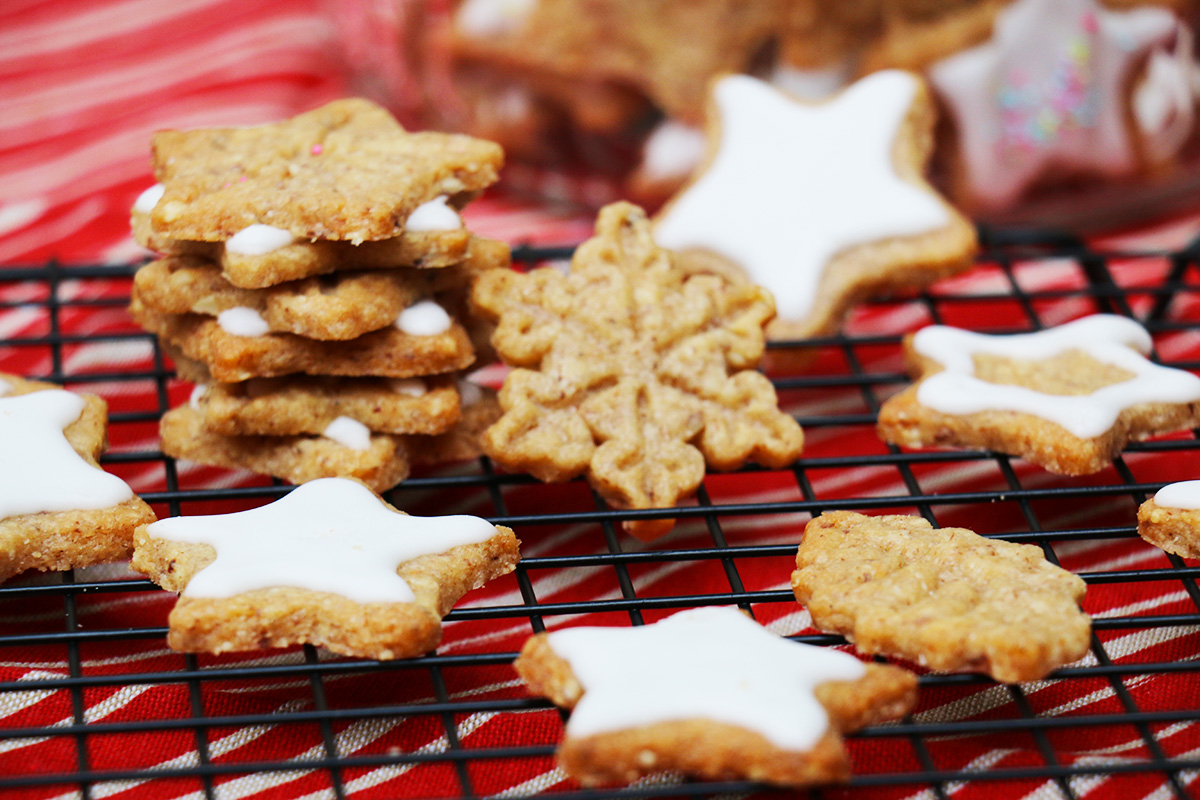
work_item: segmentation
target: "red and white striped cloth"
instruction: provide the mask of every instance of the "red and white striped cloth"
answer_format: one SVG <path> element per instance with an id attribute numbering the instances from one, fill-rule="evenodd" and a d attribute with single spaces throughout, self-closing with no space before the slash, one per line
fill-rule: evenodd
<path id="1" fill-rule="evenodd" d="M 33 264 L 49 258 L 122 261 L 141 255 L 128 236 L 128 207 L 149 182 L 148 137 L 156 128 L 255 123 L 282 118 L 356 90 L 346 61 L 367 62 L 389 87 L 401 113 L 420 104 L 395 88 L 412 85 L 411 66 L 390 48 L 412 19 L 407 3 L 365 2 L 348 11 L 315 0 L 244 2 L 229 0 L 9 0 L 0 7 L 0 263 Z M 209 755 L 215 764 L 323 758 L 326 750 L 318 726 L 283 723 L 287 713 L 313 709 L 307 674 L 205 685 L 200 690 L 206 715 L 279 714 L 282 722 L 207 730 Z M 68 655 L 60 644 L 0 648 L 0 681 L 28 681 L 28 691 L 0 693 L 0 728 L 74 724 L 71 693 L 38 689 L 38 680 L 69 675 Z M 412 753 L 436 755 L 450 746 L 437 715 L 351 718 L 331 725 L 343 757 Z M 496 196 L 471 206 L 467 221 L 478 233 L 514 242 L 570 243 L 588 236 L 592 221 Z M 95 724 L 187 718 L 193 699 L 186 684 L 121 682 L 84 691 L 85 718 Z M 186 768 L 198 764 L 192 730 L 89 736 L 89 767 L 95 771 Z M 949 735 L 926 742 L 938 769 L 978 770 L 1043 764 L 1038 744 L 1028 732 L 986 736 Z M 438 762 L 345 768 L 344 787 L 355 798 L 441 796 L 460 792 L 453 765 Z M 437 694 L 424 670 L 325 676 L 330 708 L 434 702 Z M 457 734 L 465 748 L 553 743 L 562 733 L 555 711 L 521 714 L 484 711 L 459 716 Z M 1110 764 L 1149 757 L 1139 731 L 1129 726 L 1079 726 L 1045 733 L 1063 763 Z M 1179 581 L 1092 585 L 1086 609 L 1096 617 L 1195 612 Z M 82 673 L 96 676 L 180 670 L 185 661 L 156 638 L 85 642 L 80 651 Z M 1009 690 L 981 681 L 942 688 L 924 698 L 915 717 L 923 722 L 1019 717 Z M 1101 631 L 1107 654 L 1122 663 L 1200 659 L 1200 634 L 1191 626 Z M 161 626 L 173 601 L 166 592 L 81 596 L 78 622 L 83 631 Z M 1110 681 L 1095 679 L 1030 684 L 1024 687 L 1029 706 L 1046 717 L 1090 716 L 1126 708 Z M 475 793 L 516 795 L 569 787 L 550 758 L 472 761 L 468 769 Z M 292 772 L 223 775 L 213 779 L 220 798 L 331 798 L 328 771 L 300 768 Z M 728 592 L 727 578 L 711 562 L 654 562 L 630 569 L 640 597 Z M 1055 548 L 1066 567 L 1080 572 L 1165 567 L 1165 556 L 1137 539 L 1072 542 Z M 0 775 L 70 773 L 80 768 L 73 736 L 0 739 Z M 815 495 L 835 508 L 838 499 L 908 495 L 894 466 L 811 471 Z M 526 618 L 450 622 L 440 653 L 467 654 L 516 651 L 531 631 Z M 1131 498 L 1118 494 L 1087 499 L 1054 499 L 1036 504 L 1041 524 L 1064 528 L 1131 524 Z M 621 596 L 610 567 L 531 572 L 539 603 L 565 603 Z M 789 472 L 711 477 L 705 486 L 716 504 L 804 499 Z M 150 368 L 149 346 L 136 342 L 91 342 L 66 348 L 63 370 L 69 374 Z M 1200 683 L 1185 675 L 1134 675 L 1123 684 L 1141 711 L 1200 708 Z M 526 558 L 606 552 L 597 524 L 519 529 Z M 925 465 L 916 474 L 926 492 L 994 491 L 1006 485 L 991 460 Z M 449 697 L 488 700 L 526 696 L 510 668 L 500 665 L 444 670 Z M 1087 798 L 1167 797 L 1161 773 L 1070 777 L 1073 792 Z M 726 537 L 737 545 L 796 542 L 804 516 L 730 516 L 721 521 Z M 860 740 L 852 744 L 857 770 L 864 774 L 921 771 L 910 742 L 901 737 Z M 63 630 L 62 599 L 47 596 L 0 607 L 0 632 L 9 635 Z M 204 797 L 197 779 L 111 780 L 91 788 L 91 797 L 120 800 Z M 806 458 L 885 452 L 870 426 L 838 426 L 809 430 Z M 504 495 L 511 514 L 587 509 L 592 501 L 584 485 L 572 484 L 550 493 L 531 485 Z M 998 503 L 981 515 L 977 506 L 938 507 L 939 521 L 986 531 L 1019 531 L 1029 528 L 1016 503 Z M 955 800 L 1060 796 L 1053 781 L 1033 780 L 1004 783 L 970 782 L 946 787 Z M 786 410 L 801 415 L 862 411 L 858 389 L 783 392 Z M 64 309 L 60 323 L 64 332 L 93 335 L 134 329 L 122 308 Z M 1200 457 L 1141 454 L 1127 460 L 1139 481 L 1157 482 L 1200 474 Z M 1106 239 L 1110 246 L 1176 248 L 1196 234 L 1198 217 Z M 855 331 L 903 332 L 929 321 L 919 306 L 899 304 L 856 314 Z M 1082 285 L 1079 266 L 1064 261 L 1017 268 L 1025 289 L 1071 289 Z M 1184 720 L 1152 726 L 1160 748 L 1176 758 L 1200 758 L 1200 724 Z M 978 327 L 1021 323 L 1015 303 L 948 305 L 949 321 Z M 154 386 L 149 382 L 88 384 L 120 412 L 157 408 Z M 788 589 L 787 560 L 746 558 L 737 567 L 750 591 Z M 436 506 L 438 513 L 495 513 L 483 494 L 406 494 L 415 509 Z M 47 333 L 45 314 L 36 308 L 0 311 L 0 340 Z M 43 375 L 52 368 L 45 350 L 4 347 L 0 341 L 0 370 Z M 792 603 L 759 607 L 759 619 L 784 635 L 808 630 L 808 614 Z M 153 423 L 126 423 L 112 429 L 116 451 L 154 450 L 158 440 Z M 1158 339 L 1166 360 L 1200 359 L 1200 331 L 1184 331 Z M 179 477 L 186 488 L 247 483 L 252 477 L 185 465 Z M 1168 266 L 1159 258 L 1119 265 L 1117 278 L 1134 286 L 1161 280 Z M 466 606 L 522 604 L 514 579 L 506 578 L 470 596 Z M 946 284 L 954 292 L 1005 291 L 1001 273 L 984 267 Z M 160 463 L 113 465 L 140 492 L 164 488 Z M 702 521 L 693 519 L 654 547 L 708 547 L 711 541 Z M 63 285 L 64 299 L 116 297 L 128 287 L 95 281 Z M 1015 461 L 1022 487 L 1053 487 L 1068 481 Z M 298 664 L 296 653 L 225 656 L 223 664 Z M 1049 323 L 1094 310 L 1070 298 L 1041 308 Z M 548 627 L 620 621 L 610 614 L 563 614 L 547 618 Z M 58 785 L 10 791 L 9 797 L 78 797 L 78 787 Z M 0 300 L 38 299 L 40 287 L 15 283 L 0 287 Z M 932 792 L 900 786 L 854 796 L 932 798 Z M 898 371 L 896 349 L 881 348 L 866 369 Z M 1172 312 L 1181 319 L 1200 319 L 1196 297 L 1185 296 Z M 1100 485 L 1115 479 L 1104 473 L 1069 484 Z M 178 385 L 171 400 L 182 402 L 188 387 Z M 839 372 L 837 364 L 821 362 L 816 371 Z M 628 550 L 652 547 L 624 540 Z"/>

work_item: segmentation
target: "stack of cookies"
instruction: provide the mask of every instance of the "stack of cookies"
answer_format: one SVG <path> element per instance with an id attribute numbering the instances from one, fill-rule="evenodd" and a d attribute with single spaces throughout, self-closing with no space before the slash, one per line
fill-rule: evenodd
<path id="1" fill-rule="evenodd" d="M 158 132 L 153 141 L 153 164 L 158 184 L 139 197 L 131 217 L 138 242 L 165 255 L 137 272 L 130 311 L 140 324 L 157 335 L 183 378 L 198 383 L 189 402 L 162 417 L 162 448 L 169 455 L 211 465 L 246 468 L 299 483 L 321 477 L 355 477 L 380 492 L 404 480 L 412 463 L 471 457 L 478 434 L 494 417 L 495 399 L 459 377 L 477 358 L 465 300 L 472 278 L 480 272 L 509 266 L 508 246 L 470 235 L 457 211 L 496 180 L 504 155 L 496 144 L 464 136 L 405 132 L 384 110 L 364 100 L 341 100 L 281 123 L 249 128 Z"/>

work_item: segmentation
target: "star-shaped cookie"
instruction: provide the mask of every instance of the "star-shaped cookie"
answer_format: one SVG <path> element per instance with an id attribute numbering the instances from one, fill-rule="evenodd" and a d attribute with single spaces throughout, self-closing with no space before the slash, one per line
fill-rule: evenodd
<path id="1" fill-rule="evenodd" d="M 1094 0 L 1016 0 L 998 13 L 990 40 L 937 62 L 928 69 L 930 79 L 950 110 L 957 129 L 961 193 L 983 210 L 1013 205 L 1038 179 L 1051 175 L 1128 176 L 1140 166 L 1128 99 L 1134 75 L 1152 49 L 1168 47 L 1181 27 L 1175 14 L 1154 4 L 1125 10 L 1109 10 Z"/>
<path id="2" fill-rule="evenodd" d="M 157 132 L 153 140 L 154 177 L 166 188 L 150 214 L 153 233 L 175 240 L 224 241 L 252 225 L 269 225 L 297 238 L 362 241 L 389 239 L 404 234 L 404 222 L 417 207 L 443 196 L 464 199 L 494 183 L 504 157 L 498 145 L 466 136 L 427 132 L 407 133 L 384 109 L 364 99 L 343 99 L 280 123 L 244 128 Z"/>
<path id="3" fill-rule="evenodd" d="M 917 384 L 888 400 L 880 410 L 878 429 L 883 440 L 908 447 L 937 446 L 984 448 L 1019 455 L 1055 473 L 1071 475 L 1091 474 L 1105 468 L 1129 441 L 1200 424 L 1200 379 L 1186 371 L 1155 365 L 1143 356 L 1153 347 L 1149 334 L 1134 320 L 1112 315 L 1094 315 L 1043 331 L 1005 336 L 984 335 L 946 326 L 930 326 L 904 339 L 905 354 Z"/>
<path id="4" fill-rule="evenodd" d="M 1166 485 L 1151 498 L 1143 503 L 1138 509 L 1138 532 L 1142 538 L 1167 552 L 1187 558 L 1200 558 L 1200 480 L 1187 480 Z"/>
<path id="5" fill-rule="evenodd" d="M 435 648 L 441 637 L 441 619 L 464 593 L 514 569 L 519 558 L 518 543 L 511 530 L 472 516 L 420 518 L 399 512 L 357 481 L 330 477 L 306 483 L 276 502 L 251 510 L 223 515 L 169 518 L 137 530 L 133 566 L 164 588 L 182 593 L 169 618 L 168 644 L 176 650 L 219 652 L 312 643 L 345 654 L 378 659 L 411 658 Z"/>
<path id="6" fill-rule="evenodd" d="M 896 667 L 863 663 L 842 652 L 789 641 L 773 634 L 734 608 L 704 608 L 680 612 L 655 624 L 634 628 L 571 628 L 529 639 L 514 665 L 531 690 L 573 711 L 557 756 L 564 771 L 585 785 L 627 782 L 657 770 L 676 770 L 713 780 L 748 779 L 793 786 L 844 780 L 849 776 L 849 761 L 840 736 L 870 724 L 903 716 L 916 702 L 916 676 Z"/>
<path id="7" fill-rule="evenodd" d="M 26 570 L 62 570 L 123 559 L 131 552 L 134 528 L 154 520 L 155 514 L 120 478 L 102 471 L 96 460 L 106 446 L 107 408 L 102 398 L 65 391 L 53 384 L 28 381 L 14 375 L 0 375 L 0 436 L 5 456 L 0 465 L 0 582 Z"/>
<path id="8" fill-rule="evenodd" d="M 601 210 L 595 236 L 577 250 L 568 276 L 548 267 L 524 275 L 498 269 L 482 275 L 473 286 L 472 303 L 481 315 L 499 321 L 492 342 L 502 359 L 513 367 L 499 396 L 505 415 L 483 435 L 483 450 L 507 469 L 529 472 L 544 481 L 564 481 L 584 473 L 606 500 L 620 508 L 670 508 L 700 485 L 707 465 L 720 470 L 734 469 L 751 460 L 778 469 L 798 457 L 804 438 L 794 418 L 780 412 L 772 383 L 755 369 L 764 351 L 763 326 L 774 313 L 770 299 L 758 286 L 733 285 L 717 275 L 686 275 L 670 253 L 653 244 L 645 212 L 625 202 Z M 637 520 L 624 523 L 627 530 L 645 540 L 669 532 L 672 520 Z"/>
<path id="9" fill-rule="evenodd" d="M 799 101 L 766 83 L 747 76 L 730 75 L 714 83 L 710 111 L 710 156 L 695 177 L 655 218 L 654 237 L 660 246 L 680 252 L 688 269 L 736 274 L 771 291 L 779 314 L 767 332 L 774 340 L 809 337 L 835 331 L 855 302 L 898 288 L 923 285 L 968 267 L 977 243 L 973 227 L 932 189 L 922 175 L 932 147 L 933 104 L 924 83 L 911 73 L 885 70 L 862 79 L 828 101 L 815 104 Z"/>

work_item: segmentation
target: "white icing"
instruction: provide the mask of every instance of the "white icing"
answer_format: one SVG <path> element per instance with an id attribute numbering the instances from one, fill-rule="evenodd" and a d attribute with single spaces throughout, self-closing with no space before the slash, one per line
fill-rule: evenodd
<path id="1" fill-rule="evenodd" d="M 824 100 L 842 89 L 849 83 L 852 73 L 852 64 L 848 62 L 829 67 L 812 69 L 800 69 L 784 64 L 777 65 L 769 78 L 770 84 L 800 99 L 814 101 Z"/>
<path id="2" fill-rule="evenodd" d="M 1149 6 L 1112 12 L 1092 0 L 1016 0 L 999 14 L 989 41 L 936 62 L 929 71 L 931 81 L 946 100 L 955 119 L 969 183 L 978 201 L 995 208 L 1011 204 L 1049 167 L 1108 175 L 1129 174 L 1138 164 L 1128 132 L 1123 102 L 1131 68 L 1153 48 L 1169 44 L 1180 25 L 1167 9 Z"/>
<path id="3" fill-rule="evenodd" d="M 409 378 L 405 379 L 389 379 L 388 384 L 392 391 L 412 397 L 420 397 L 426 394 L 428 390 L 426 383 L 421 378 Z"/>
<path id="4" fill-rule="evenodd" d="M 212 545 L 217 551 L 216 560 L 195 575 L 182 593 L 186 597 L 225 598 L 262 588 L 290 587 L 337 594 L 359 602 L 410 602 L 415 598 L 408 584 L 395 573 L 399 565 L 423 555 L 441 553 L 460 545 L 484 542 L 497 532 L 488 521 L 472 516 L 414 517 L 391 511 L 361 484 L 347 479 L 329 478 L 307 482 L 272 504 L 246 511 L 222 515 L 168 518 L 149 525 L 146 533 L 155 538 Z"/>
<path id="5" fill-rule="evenodd" d="M 810 314 L 825 265 L 839 252 L 852 246 L 893 237 L 914 235 L 944 227 L 950 215 L 937 196 L 898 177 L 892 160 L 897 133 L 915 97 L 917 82 L 909 72 L 881 71 L 864 78 L 827 103 L 815 105 L 800 104 L 762 81 L 739 75 L 724 77 L 714 88 L 722 136 L 714 161 L 694 184 L 677 197 L 654 226 L 657 243 L 672 250 L 706 249 L 742 265 L 753 281 L 772 291 L 780 318 L 799 321 Z"/>
<path id="6" fill-rule="evenodd" d="M 218 325 L 225 331 L 233 335 L 248 337 L 258 337 L 269 333 L 270 328 L 267 322 L 257 310 L 247 307 L 235 307 L 221 312 L 217 317 Z"/>
<path id="7" fill-rule="evenodd" d="M 12 387 L 11 383 L 0 377 L 0 397 L 8 394 L 12 391 Z"/>
<path id="8" fill-rule="evenodd" d="M 345 416 L 339 416 L 332 421 L 321 434 L 326 438 L 330 439 L 348 448 L 358 451 L 365 451 L 370 449 L 371 443 L 371 432 L 364 424 L 352 418 Z"/>
<path id="9" fill-rule="evenodd" d="M 471 381 L 463 379 L 458 382 L 458 387 L 460 398 L 460 404 L 463 406 L 472 406 L 482 401 L 484 395 L 480 386 Z"/>
<path id="10" fill-rule="evenodd" d="M 448 197 L 444 195 L 418 206 L 408 217 L 404 227 L 407 232 L 427 232 L 460 230 L 463 225 L 461 217 L 456 210 L 447 204 Z"/>
<path id="11" fill-rule="evenodd" d="M 632 628 L 575 628 L 554 632 L 546 639 L 553 652 L 568 662 L 586 692 L 570 715 L 567 736 L 582 737 L 662 722 L 701 719 L 715 720 L 757 732 L 779 747 L 792 751 L 808 751 L 828 729 L 828 715 L 812 692 L 821 682 L 854 680 L 865 674 L 865 666 L 851 655 L 830 649 L 792 642 L 775 635 L 733 608 L 703 608 L 680 612 L 655 624 Z"/>
<path id="12" fill-rule="evenodd" d="M 407 308 L 398 317 L 395 324 L 400 330 L 411 335 L 435 335 L 444 333 L 451 328 L 451 319 L 445 309 L 432 300 L 422 300 Z"/>
<path id="13" fill-rule="evenodd" d="M 242 255 L 253 256 L 263 255 L 290 245 L 295 241 L 295 237 L 287 230 L 263 224 L 255 224 L 251 225 L 237 233 L 225 242 L 225 252 Z"/>
<path id="14" fill-rule="evenodd" d="M 672 120 L 666 120 L 656 127 L 644 143 L 642 168 L 648 177 L 659 179 L 680 179 L 687 176 L 700 164 L 706 149 L 706 135 L 701 129 Z"/>
<path id="15" fill-rule="evenodd" d="M 1080 438 L 1098 437 L 1112 427 L 1122 411 L 1139 403 L 1180 403 L 1200 400 L 1200 378 L 1184 371 L 1156 365 L 1142 356 L 1151 350 L 1151 338 L 1142 326 L 1130 319 L 1112 315 L 1094 315 L 1036 333 L 996 336 L 976 333 L 945 326 L 929 326 L 916 333 L 912 345 L 917 352 L 941 364 L 946 369 L 921 381 L 916 397 L 922 405 L 947 414 L 964 415 L 990 410 L 1027 413 L 1054 422 Z M 995 384 L 974 377 L 974 354 L 985 354 L 1023 360 L 1042 360 L 1069 351 L 1081 351 L 1098 361 L 1134 373 L 1134 378 L 1100 388 L 1088 395 L 1054 395 L 1019 386 Z"/>
<path id="16" fill-rule="evenodd" d="M 1156 504 L 1163 507 L 1174 508 L 1185 510 L 1200 510 L 1200 480 L 1190 480 L 1166 485 L 1155 494 L 1153 499 Z"/>
<path id="17" fill-rule="evenodd" d="M 165 192 L 165 186 L 162 184 L 155 184 L 140 193 L 133 206 L 133 211 L 140 213 L 147 214 L 151 213 Z"/>
<path id="18" fill-rule="evenodd" d="M 1147 153 L 1156 160 L 1164 160 L 1178 152 L 1186 142 L 1195 124 L 1195 81 L 1197 66 L 1195 62 L 1193 37 L 1189 29 L 1181 27 L 1174 50 L 1157 49 L 1150 55 L 1143 78 L 1132 97 L 1132 110 Z"/>
<path id="19" fill-rule="evenodd" d="M 467 0 L 459 8 L 455 18 L 456 27 L 464 34 L 474 37 L 490 37 L 514 32 L 522 27 L 538 0 Z"/>
<path id="20" fill-rule="evenodd" d="M 32 513 L 111 508 L 130 499 L 134 494 L 124 481 L 88 463 L 73 449 L 63 433 L 64 429 L 79 418 L 87 403 L 81 396 L 62 390 L 46 390 L 0 399 L 0 440 L 3 444 L 4 458 L 0 460 L 0 519 Z"/>
<path id="21" fill-rule="evenodd" d="M 208 386 L 204 384 L 196 384 L 193 389 L 189 397 L 189 406 L 195 410 L 201 410 L 200 402 L 207 393 Z"/>

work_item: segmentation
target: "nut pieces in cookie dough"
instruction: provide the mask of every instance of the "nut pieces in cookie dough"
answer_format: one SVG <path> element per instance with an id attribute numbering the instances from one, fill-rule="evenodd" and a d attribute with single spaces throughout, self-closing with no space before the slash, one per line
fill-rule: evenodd
<path id="1" fill-rule="evenodd" d="M 654 244 L 645 214 L 635 206 L 619 202 L 600 211 L 596 236 L 577 249 L 568 275 L 547 267 L 524 274 L 494 270 L 477 279 L 471 298 L 476 311 L 498 322 L 492 342 L 503 361 L 515 367 L 505 380 L 499 399 L 505 414 L 483 435 L 484 451 L 508 470 L 528 472 L 547 482 L 564 481 L 585 473 L 590 483 L 617 508 L 671 508 L 698 488 L 707 466 L 728 471 L 751 461 L 777 468 L 790 464 L 800 453 L 804 436 L 793 418 L 779 411 L 773 385 L 754 369 L 764 353 L 763 327 L 774 314 L 770 296 L 757 286 L 735 285 L 716 275 L 687 275 L 669 252 Z M 625 528 L 640 539 L 652 539 L 669 532 L 674 520 L 627 520 Z"/>

